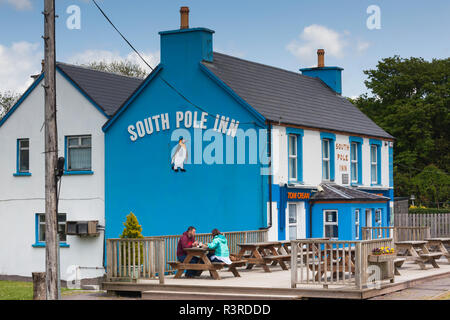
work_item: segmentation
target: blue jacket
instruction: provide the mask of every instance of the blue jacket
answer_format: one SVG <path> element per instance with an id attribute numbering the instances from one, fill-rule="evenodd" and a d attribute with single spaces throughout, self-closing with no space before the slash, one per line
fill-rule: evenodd
<path id="1" fill-rule="evenodd" d="M 210 244 L 209 242 L 208 244 L 208 248 L 212 249 L 216 249 L 214 255 L 218 257 L 229 257 L 229 251 L 227 243 L 227 240 L 223 235 L 219 234 L 220 235 L 215 236 Z"/>

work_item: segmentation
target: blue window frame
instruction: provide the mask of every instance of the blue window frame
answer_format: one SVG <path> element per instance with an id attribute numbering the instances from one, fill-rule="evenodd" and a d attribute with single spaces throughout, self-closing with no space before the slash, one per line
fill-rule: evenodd
<path id="1" fill-rule="evenodd" d="M 322 147 L 322 181 L 335 181 L 335 141 L 336 139 L 335 134 L 325 132 L 321 132 L 320 135 Z"/>
<path id="2" fill-rule="evenodd" d="M 35 243 L 31 246 L 36 247 L 45 247 L 45 213 L 37 213 L 35 216 Z M 58 232 L 60 235 L 60 247 L 70 247 L 66 242 L 67 237 L 65 232 L 66 220 L 66 213 L 58 213 Z"/>
<path id="3" fill-rule="evenodd" d="M 382 184 L 381 177 L 381 151 L 382 141 L 373 139 L 370 139 L 370 159 L 371 185 L 380 185 Z"/>
<path id="4" fill-rule="evenodd" d="M 350 176 L 352 185 L 362 185 L 362 150 L 363 138 L 359 137 L 349 136 L 350 148 Z"/>
<path id="5" fill-rule="evenodd" d="M 68 175 L 89 174 L 93 174 L 92 167 L 92 142 L 91 135 L 82 135 L 78 136 L 65 136 L 65 170 L 64 174 Z"/>
<path id="6" fill-rule="evenodd" d="M 17 151 L 16 168 L 16 172 L 12 175 L 17 176 L 30 176 L 31 174 L 29 168 L 30 170 L 30 142 L 28 138 L 23 138 L 21 139 L 17 139 Z"/>
<path id="7" fill-rule="evenodd" d="M 286 128 L 286 132 L 288 139 L 288 178 L 289 182 L 303 182 L 303 152 L 302 141 L 304 132 L 302 129 L 294 128 Z"/>

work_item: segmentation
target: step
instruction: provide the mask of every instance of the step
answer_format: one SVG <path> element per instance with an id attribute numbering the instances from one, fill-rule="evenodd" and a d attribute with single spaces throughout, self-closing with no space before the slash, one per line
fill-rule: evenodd
<path id="1" fill-rule="evenodd" d="M 282 295 L 260 294 L 229 293 L 209 292 L 190 292 L 178 291 L 156 290 L 151 290 L 142 292 L 142 299 L 147 300 L 216 300 L 300 300 L 303 298 L 298 295 Z"/>

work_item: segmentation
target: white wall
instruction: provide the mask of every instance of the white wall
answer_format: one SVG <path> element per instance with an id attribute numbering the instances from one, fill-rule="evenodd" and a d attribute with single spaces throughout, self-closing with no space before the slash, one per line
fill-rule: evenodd
<path id="1" fill-rule="evenodd" d="M 31 276 L 31 272 L 45 270 L 45 248 L 35 248 L 31 246 L 35 243 L 35 213 L 45 213 L 44 190 L 44 129 L 41 130 L 44 119 L 44 91 L 40 83 L 0 128 L 0 275 L 10 275 Z M 104 138 L 101 127 L 107 119 L 75 88 L 57 72 L 57 108 L 59 156 L 64 156 L 64 137 L 68 135 L 92 135 L 92 167 L 93 175 L 63 175 L 59 205 L 59 213 L 67 213 L 67 220 L 99 220 L 99 225 L 105 225 L 104 212 Z M 81 238 L 77 236 L 67 236 L 68 248 L 61 248 L 61 279 L 67 279 L 66 269 L 71 265 L 78 265 L 84 267 L 102 267 L 103 247 L 103 231 L 98 238 Z M 32 175 L 28 177 L 13 177 L 16 169 L 17 138 L 30 138 L 30 171 Z M 87 278 L 101 276 L 104 270 L 82 271 L 82 276 Z"/>
<path id="2" fill-rule="evenodd" d="M 322 165 L 321 161 L 322 157 L 320 131 L 304 129 L 302 149 L 303 158 L 303 181 L 305 186 L 316 186 L 322 183 Z M 286 128 L 281 126 L 274 126 L 272 131 L 274 179 L 273 177 L 273 183 L 283 185 L 288 182 L 288 157 Z M 348 173 L 350 182 L 350 148 L 349 135 L 336 134 L 335 149 L 334 148 L 335 158 L 335 183 L 342 184 L 342 173 Z M 370 175 L 370 149 L 369 138 L 363 138 L 362 153 L 362 186 L 365 188 L 371 188 Z M 388 142 L 384 141 L 381 148 L 381 160 L 382 179 L 380 188 L 389 188 L 389 151 Z M 338 160 L 338 153 L 343 157 Z M 337 149 L 338 145 L 343 148 Z"/>

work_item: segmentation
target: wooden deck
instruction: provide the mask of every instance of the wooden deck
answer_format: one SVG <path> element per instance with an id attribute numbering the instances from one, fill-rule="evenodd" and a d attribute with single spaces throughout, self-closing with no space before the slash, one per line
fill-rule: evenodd
<path id="1" fill-rule="evenodd" d="M 357 291 L 356 287 L 331 285 L 326 289 L 321 285 L 298 285 L 296 289 L 291 288 L 291 270 L 283 270 L 278 266 L 270 268 L 272 272 L 267 273 L 261 268 L 254 268 L 253 270 L 239 269 L 241 277 L 236 279 L 231 273 L 223 271 L 219 272 L 222 280 L 214 280 L 206 273 L 199 278 L 189 279 L 184 278 L 174 279 L 173 275 L 165 276 L 165 284 L 159 284 L 158 280 L 140 280 L 136 282 L 104 282 L 103 289 L 110 291 L 130 291 L 141 292 L 143 299 L 197 299 L 208 300 L 217 299 L 221 300 L 234 299 L 293 299 L 316 298 L 365 299 L 405 289 L 424 281 L 445 277 L 450 277 L 450 263 L 445 259 L 441 258 L 438 262 L 440 268 L 434 268 L 427 263 L 427 270 L 423 270 L 415 263 L 406 261 L 400 270 L 401 276 L 395 276 L 395 283 L 383 282 L 379 288 L 365 288 Z"/>

